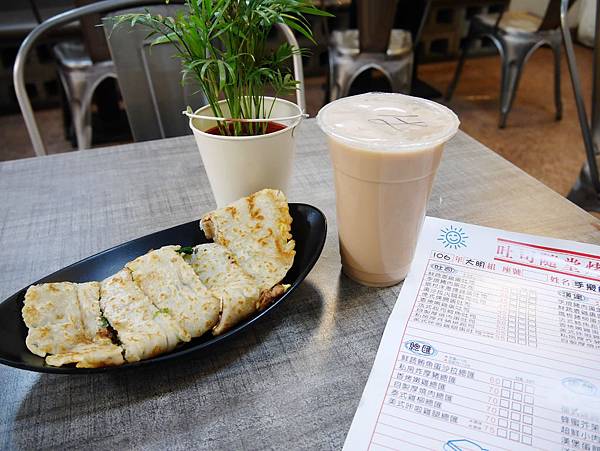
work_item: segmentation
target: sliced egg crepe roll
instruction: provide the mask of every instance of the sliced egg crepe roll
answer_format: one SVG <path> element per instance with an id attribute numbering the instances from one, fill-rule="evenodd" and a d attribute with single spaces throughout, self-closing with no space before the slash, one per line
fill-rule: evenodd
<path id="1" fill-rule="evenodd" d="M 101 288 L 100 305 L 105 317 L 117 334 L 125 353 L 125 357 L 128 362 L 133 362 L 152 357 L 171 350 L 179 343 L 190 341 L 191 337 L 167 311 L 158 309 L 140 289 L 133 280 L 130 270 L 126 268 L 101 282 Z"/>
<path id="2" fill-rule="evenodd" d="M 64 282 L 60 283 L 51 283 L 32 286 L 26 292 L 24 306 L 22 312 L 25 323 L 29 329 L 26 345 L 33 353 L 42 357 L 46 356 L 46 363 L 53 366 L 59 366 L 69 363 L 76 363 L 78 367 L 97 367 L 111 365 L 119 365 L 123 363 L 122 348 L 111 342 L 106 325 L 102 324 L 99 302 L 99 285 L 96 281 L 80 284 Z"/>
<path id="3" fill-rule="evenodd" d="M 108 338 L 106 324 L 101 315 L 99 299 L 100 295 L 100 284 L 97 282 L 87 282 L 89 283 L 76 284 L 77 295 L 80 309 L 83 328 L 87 336 L 91 337 L 104 338 Z"/>
<path id="4" fill-rule="evenodd" d="M 257 303 L 261 295 L 255 279 L 242 269 L 238 264 L 234 255 L 222 245 L 214 243 L 209 243 L 196 246 L 193 253 L 189 259 L 189 263 L 199 278 L 221 302 L 221 315 L 219 321 L 213 330 L 213 335 L 218 335 L 226 331 L 249 316 L 257 310 Z"/>
<path id="5" fill-rule="evenodd" d="M 74 325 L 74 328 L 79 329 L 78 325 L 81 323 L 81 316 L 77 296 L 76 284 L 69 282 L 63 282 L 59 283 L 50 283 L 30 286 L 26 293 L 22 312 L 25 323 L 29 328 L 55 324 L 69 323 Z"/>
<path id="6" fill-rule="evenodd" d="M 271 289 L 283 279 L 292 265 L 295 254 L 294 248 L 295 244 L 290 233 L 292 220 L 285 195 L 280 190 L 265 189 L 235 202 L 226 207 L 214 211 L 204 216 L 201 221 L 201 227 L 207 237 L 224 246 L 232 252 L 240 266 L 255 279 L 261 292 Z"/>
<path id="7" fill-rule="evenodd" d="M 129 263 L 125 266 L 131 271 L 134 280 L 144 293 L 158 309 L 169 312 L 172 317 L 176 320 L 191 337 L 199 337 L 212 328 L 218 321 L 220 309 L 220 302 L 204 285 L 178 252 L 181 246 L 166 246 L 157 250 L 153 250 Z"/>

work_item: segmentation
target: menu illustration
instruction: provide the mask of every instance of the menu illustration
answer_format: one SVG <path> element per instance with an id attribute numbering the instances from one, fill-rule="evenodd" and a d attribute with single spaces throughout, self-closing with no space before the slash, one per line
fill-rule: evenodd
<path id="1" fill-rule="evenodd" d="M 386 326 L 373 367 L 344 446 L 344 450 L 433 450 L 456 451 L 555 449 L 600 451 L 600 247 L 591 245 L 514 233 L 427 217 L 421 233 L 414 262 Z"/>

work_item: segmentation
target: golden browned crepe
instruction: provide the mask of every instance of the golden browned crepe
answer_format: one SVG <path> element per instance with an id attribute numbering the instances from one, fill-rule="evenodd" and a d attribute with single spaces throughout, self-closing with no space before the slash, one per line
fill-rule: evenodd
<path id="1" fill-rule="evenodd" d="M 133 280 L 130 270 L 126 268 L 101 282 L 101 293 L 100 304 L 105 317 L 117 334 L 125 353 L 125 357 L 128 362 L 133 362 L 152 357 L 174 349 L 177 344 L 191 340 L 190 335 L 171 316 L 168 311 L 158 309 L 139 288 Z"/>
<path id="2" fill-rule="evenodd" d="M 98 367 L 123 364 L 122 348 L 112 343 L 107 328 L 102 319 L 99 304 L 99 284 L 95 282 L 80 284 L 63 282 L 31 286 L 26 293 L 22 312 L 24 321 L 29 330 L 26 342 L 28 349 L 35 354 L 46 358 L 46 363 L 53 366 L 59 366 L 69 363 L 76 363 L 76 367 Z"/>
<path id="3" fill-rule="evenodd" d="M 189 263 L 199 278 L 212 292 L 220 300 L 221 314 L 218 322 L 213 331 L 213 335 L 218 335 L 226 331 L 252 314 L 257 311 L 260 292 L 255 280 L 240 267 L 232 253 L 222 245 L 214 243 L 200 245 L 195 247 L 192 255 L 189 259 Z"/>
<path id="4" fill-rule="evenodd" d="M 122 348 L 114 344 L 107 337 L 100 342 L 95 340 L 93 343 L 83 343 L 78 345 L 69 352 L 53 355 L 46 356 L 46 363 L 52 366 L 60 366 L 68 364 L 75 363 L 77 368 L 97 368 L 101 367 L 122 365 L 124 361 L 122 354 Z"/>
<path id="5" fill-rule="evenodd" d="M 265 189 L 205 215 L 201 220 L 201 227 L 207 237 L 224 246 L 232 253 L 243 270 L 254 278 L 261 294 L 267 301 L 284 288 L 280 287 L 272 290 L 285 276 L 293 263 L 295 253 L 294 248 L 295 244 L 290 233 L 292 220 L 289 211 L 286 197 L 280 190 Z"/>
<path id="6" fill-rule="evenodd" d="M 138 286 L 157 308 L 168 312 L 183 328 L 192 337 L 199 337 L 212 328 L 218 321 L 220 310 L 220 302 L 197 277 L 193 270 L 184 260 L 178 252 L 181 246 L 165 246 L 159 249 L 151 251 L 129 263 L 125 266 L 131 271 L 134 280 Z"/>
<path id="7" fill-rule="evenodd" d="M 75 362 L 78 367 L 98 367 L 139 361 L 170 351 L 178 345 L 211 330 L 214 335 L 221 334 L 266 306 L 274 299 L 284 293 L 288 286 L 281 283 L 293 263 L 295 244 L 290 233 L 292 220 L 284 194 L 279 191 L 266 189 L 203 216 L 201 225 L 207 237 L 214 239 L 214 243 L 200 245 L 184 258 L 180 252 L 191 252 L 178 246 L 166 246 L 148 253 L 126 264 L 122 270 L 102 281 L 79 284 L 67 282 L 31 286 L 26 293 L 22 315 L 29 330 L 25 345 L 35 354 L 45 358 L 49 365 L 59 366 Z"/>

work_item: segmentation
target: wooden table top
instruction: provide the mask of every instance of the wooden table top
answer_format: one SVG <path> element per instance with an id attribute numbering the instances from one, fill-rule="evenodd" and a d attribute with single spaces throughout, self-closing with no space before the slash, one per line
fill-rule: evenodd
<path id="1" fill-rule="evenodd" d="M 332 175 L 324 138 L 313 120 L 307 120 L 298 128 L 294 180 L 288 199 L 315 205 L 326 214 L 329 224 L 328 238 L 319 262 L 295 294 L 268 317 L 209 354 L 156 367 L 104 375 L 66 376 L 34 373 L 0 366 L 0 448 L 74 447 L 188 449 L 341 449 L 372 365 L 385 324 L 401 286 L 383 289 L 365 288 L 340 275 Z M 183 137 L 0 163 L 0 299 L 66 265 L 124 241 L 198 218 L 215 206 L 193 137 Z M 600 244 L 600 222 L 463 133 L 459 133 L 447 146 L 429 204 L 428 215 L 504 229 Z"/>

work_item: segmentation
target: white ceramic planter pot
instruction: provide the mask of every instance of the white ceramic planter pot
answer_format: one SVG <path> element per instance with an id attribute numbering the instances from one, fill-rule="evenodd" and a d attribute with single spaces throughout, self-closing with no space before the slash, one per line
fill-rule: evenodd
<path id="1" fill-rule="evenodd" d="M 195 137 L 217 206 L 222 207 L 233 201 L 265 188 L 279 189 L 286 192 L 290 181 L 295 150 L 294 130 L 301 120 L 301 116 L 291 121 L 277 121 L 276 118 L 295 116 L 301 113 L 300 108 L 295 104 L 286 100 L 266 97 L 265 104 L 269 106 L 275 101 L 271 116 L 275 121 L 287 126 L 286 128 L 266 135 L 233 137 L 209 134 L 204 132 L 218 125 L 215 120 L 191 118 L 189 124 Z M 194 112 L 198 115 L 215 117 L 209 105 Z M 220 101 L 224 116 L 229 114 L 225 101 Z"/>

